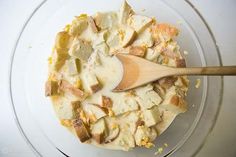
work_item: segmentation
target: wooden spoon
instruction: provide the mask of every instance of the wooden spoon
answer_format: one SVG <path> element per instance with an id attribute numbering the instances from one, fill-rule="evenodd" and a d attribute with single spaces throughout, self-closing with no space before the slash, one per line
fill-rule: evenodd
<path id="1" fill-rule="evenodd" d="M 121 62 L 123 66 L 123 75 L 122 79 L 118 85 L 118 86 L 113 89 L 114 92 L 123 91 L 127 90 L 152 82 L 161 78 L 169 76 L 188 75 L 236 75 L 236 66 L 232 66 L 212 67 L 203 67 L 181 68 L 177 68 L 160 65 L 149 61 L 139 57 L 133 55 L 121 54 L 116 54 L 116 56 Z"/>

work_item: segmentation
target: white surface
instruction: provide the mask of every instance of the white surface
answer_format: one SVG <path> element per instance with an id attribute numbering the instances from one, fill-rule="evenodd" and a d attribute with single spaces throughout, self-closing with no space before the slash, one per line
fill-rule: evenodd
<path id="1" fill-rule="evenodd" d="M 12 114 L 12 112 L 8 96 L 8 67 L 10 63 L 11 51 L 17 37 L 20 29 L 27 18 L 40 1 L 41 0 L 24 0 L 24 4 L 23 1 L 9 0 L 7 1 L 0 1 L 0 21 L 1 19 L 0 32 L 1 37 L 0 40 L 0 52 L 1 56 L 0 69 L 1 74 L 0 81 L 0 98 L 1 102 L 0 119 L 0 156 L 10 156 L 14 157 L 19 156 L 33 156 L 33 154 L 21 136 L 15 124 Z M 209 1 L 199 0 L 194 0 L 193 2 L 207 21 L 215 36 L 220 49 L 224 65 L 231 65 L 236 64 L 236 46 L 235 42 L 236 30 L 236 23 L 235 19 L 236 11 L 236 1 L 232 0 L 221 1 L 207 0 Z M 235 94 L 236 90 L 236 77 L 225 77 L 224 85 L 225 85 L 224 91 L 223 104 L 218 120 L 204 147 L 201 151 L 198 157 L 212 157 L 210 156 L 219 157 L 224 156 L 231 157 L 236 156 L 236 152 L 234 144 L 236 140 L 235 131 L 236 133 L 236 123 L 235 119 L 236 107 L 234 103 L 236 100 Z"/>

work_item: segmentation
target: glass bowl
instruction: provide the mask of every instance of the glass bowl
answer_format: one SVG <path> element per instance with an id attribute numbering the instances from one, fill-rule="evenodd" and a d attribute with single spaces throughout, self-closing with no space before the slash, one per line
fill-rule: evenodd
<path id="1" fill-rule="evenodd" d="M 155 142 L 156 147 L 151 149 L 137 148 L 128 152 L 101 149 L 91 145 L 81 144 L 78 139 L 63 127 L 60 124 L 53 110 L 50 100 L 44 96 L 44 84 L 47 77 L 47 58 L 51 53 L 56 33 L 60 31 L 66 24 L 71 22 L 74 16 L 84 13 L 93 14 L 100 11 L 118 10 L 123 0 L 98 0 L 100 1 L 88 0 L 84 1 L 80 0 L 51 0 L 47 1 L 43 1 L 35 10 L 25 24 L 16 43 L 13 53 L 10 76 L 10 93 L 14 114 L 18 127 L 24 138 L 37 156 L 79 156 L 94 157 L 98 156 L 105 157 L 134 157 L 155 156 L 154 154 L 158 148 L 163 148 L 163 152 L 156 156 L 173 156 L 177 157 L 190 156 L 194 156 L 199 151 L 215 123 L 219 111 L 222 98 L 222 77 L 203 77 L 197 76 L 189 77 L 191 83 L 187 98 L 189 106 L 187 112 L 178 116 L 169 127 Z M 170 1 L 150 0 L 130 0 L 128 1 L 137 13 L 143 14 L 157 18 L 157 21 L 171 23 L 180 29 L 180 34 L 177 39 L 181 49 L 190 52 L 185 57 L 187 62 L 187 66 L 221 66 L 221 60 L 219 51 L 215 43 L 214 37 L 204 19 L 189 1 L 182 1 L 174 0 Z M 200 78 L 202 82 L 200 88 L 196 89 L 195 84 L 196 78 Z"/>

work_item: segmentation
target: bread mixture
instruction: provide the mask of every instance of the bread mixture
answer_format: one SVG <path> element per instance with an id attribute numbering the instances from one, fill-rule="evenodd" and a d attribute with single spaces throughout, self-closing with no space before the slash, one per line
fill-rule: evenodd
<path id="1" fill-rule="evenodd" d="M 159 22 L 152 18 L 142 15 L 136 14 L 126 1 L 118 11 L 110 12 L 99 12 L 92 16 L 84 14 L 75 17 L 71 24 L 66 25 L 62 31 L 57 34 L 53 51 L 48 60 L 49 64 L 49 74 L 45 89 L 45 94 L 51 98 L 53 106 L 61 124 L 70 130 L 81 142 L 94 145 L 108 149 L 123 150 L 127 151 L 137 146 L 149 148 L 154 146 L 153 142 L 171 123 L 178 114 L 186 111 L 187 109 L 185 98 L 189 82 L 186 76 L 170 77 L 164 78 L 141 87 L 136 88 L 125 92 L 112 92 L 112 89 L 120 82 L 122 75 L 122 65 L 114 55 L 118 53 L 123 53 L 137 56 L 162 65 L 177 67 L 185 67 L 185 61 L 180 53 L 180 49 L 175 39 L 179 32 L 177 28 L 168 24 Z"/>

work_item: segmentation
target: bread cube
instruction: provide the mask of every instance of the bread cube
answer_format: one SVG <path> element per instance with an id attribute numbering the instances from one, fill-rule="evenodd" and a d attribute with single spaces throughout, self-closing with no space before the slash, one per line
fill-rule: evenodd
<path id="1" fill-rule="evenodd" d="M 138 102 L 142 110 L 143 109 L 147 109 L 151 108 L 155 105 L 159 105 L 161 103 L 162 99 L 153 89 L 153 86 L 149 85 L 143 87 L 139 87 L 138 89 L 136 89 L 137 98 L 136 99 Z"/>
<path id="2" fill-rule="evenodd" d="M 155 62 L 156 62 L 158 57 L 159 57 L 160 53 L 150 48 L 148 48 L 145 56 L 145 59 Z"/>
<path id="3" fill-rule="evenodd" d="M 157 134 L 154 128 L 150 128 L 146 126 L 142 125 L 143 126 L 138 126 L 134 136 L 136 145 L 141 146 L 143 146 L 149 148 L 152 146 L 154 145 L 150 142 L 153 141 L 157 136 Z"/>
<path id="4" fill-rule="evenodd" d="M 71 56 L 77 58 L 84 62 L 87 62 L 88 60 L 88 59 L 92 53 L 93 51 L 93 49 L 89 42 L 83 41 L 84 40 L 75 39 L 72 44 L 69 50 L 70 57 Z"/>
<path id="5" fill-rule="evenodd" d="M 152 19 L 148 17 L 140 15 L 131 15 L 133 16 L 129 17 L 128 21 L 128 25 L 132 27 L 137 33 L 140 33 L 152 23 Z"/>
<path id="6" fill-rule="evenodd" d="M 69 32 L 70 35 L 75 37 L 76 36 L 80 35 L 83 31 L 85 31 L 88 27 L 87 15 L 81 14 L 83 15 L 77 16 L 75 20 L 74 19 L 70 27 Z"/>
<path id="7" fill-rule="evenodd" d="M 161 115 L 159 111 L 157 106 L 152 107 L 151 109 L 145 110 L 143 112 L 143 118 L 144 122 L 147 127 L 150 127 L 156 124 L 161 121 Z"/>
<path id="8" fill-rule="evenodd" d="M 183 112 L 187 111 L 187 104 L 185 100 L 181 97 L 177 95 L 176 91 L 176 87 L 174 86 L 172 87 L 167 91 L 166 95 L 166 99 L 161 103 L 160 107 L 161 107 L 167 110 L 177 114 L 181 113 L 185 113 Z"/>
<path id="9" fill-rule="evenodd" d="M 100 144 L 104 142 L 105 140 L 105 138 L 108 134 L 108 132 L 105 120 L 103 119 L 105 118 L 102 118 L 96 122 L 91 128 L 91 132 L 92 136 L 95 140 L 96 142 Z"/>
<path id="10" fill-rule="evenodd" d="M 133 14 L 134 12 L 131 7 L 127 2 L 128 1 L 124 1 L 120 9 L 119 10 L 118 16 L 119 18 L 119 23 L 122 24 L 126 24 L 129 17 L 129 16 Z"/>
<path id="11" fill-rule="evenodd" d="M 95 122 L 101 118 L 107 115 L 105 111 L 98 105 L 89 103 L 88 103 L 84 105 L 83 108 L 84 112 L 86 113 L 87 117 L 91 118 L 90 120 L 93 122 Z M 95 117 L 92 117 L 93 116 Z"/>
<path id="12" fill-rule="evenodd" d="M 59 90 L 58 92 L 59 87 L 58 86 L 58 82 L 56 81 L 48 80 L 45 85 L 45 95 L 48 96 L 54 96 L 59 94 Z"/>
<path id="13" fill-rule="evenodd" d="M 103 13 L 99 12 L 95 15 L 94 19 L 97 26 L 101 29 L 107 29 L 112 27 L 117 24 L 118 18 L 117 19 L 117 14 L 114 12 L 107 12 Z"/>
<path id="14" fill-rule="evenodd" d="M 119 32 L 120 37 L 120 41 L 121 47 L 126 47 L 132 43 L 135 38 L 136 34 L 136 33 L 132 28 L 128 27 L 123 27 Z"/>
<path id="15" fill-rule="evenodd" d="M 72 59 L 74 58 L 70 59 L 66 61 L 67 69 L 69 75 L 75 75 L 79 73 L 80 71 L 80 63 L 79 59 Z"/>
<path id="16" fill-rule="evenodd" d="M 63 31 L 61 32 L 59 32 L 56 37 L 55 46 L 56 49 L 68 49 L 71 41 L 71 37 L 67 32 Z"/>
<path id="17" fill-rule="evenodd" d="M 84 142 L 90 139 L 91 137 L 90 131 L 89 130 L 85 123 L 80 119 L 79 118 L 72 121 L 73 128 L 74 126 L 75 131 L 81 142 Z"/>
<path id="18" fill-rule="evenodd" d="M 87 72 L 85 75 L 86 80 L 85 81 L 86 84 L 90 91 L 90 92 L 95 93 L 101 89 L 102 87 L 97 78 L 95 74 L 91 72 Z"/>
<path id="19" fill-rule="evenodd" d="M 132 45 L 135 46 L 140 46 L 140 45 L 148 48 L 152 47 L 154 43 L 154 41 L 152 37 L 152 35 L 149 28 L 146 29 L 138 35 L 137 39 L 134 41 Z"/>

